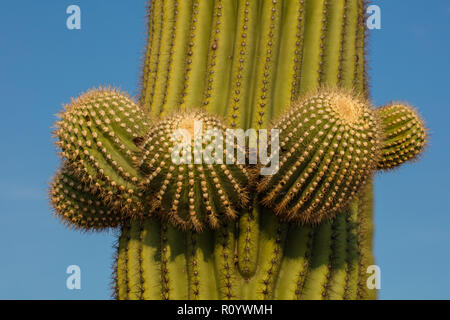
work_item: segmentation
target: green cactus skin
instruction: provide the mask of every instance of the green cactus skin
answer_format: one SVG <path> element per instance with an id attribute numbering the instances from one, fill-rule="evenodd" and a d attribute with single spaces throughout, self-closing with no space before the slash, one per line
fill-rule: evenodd
<path id="1" fill-rule="evenodd" d="M 365 3 L 361 0 L 316 0 L 280 1 L 219 0 L 213 1 L 186 0 L 151 1 L 149 13 L 148 42 L 142 78 L 141 104 L 152 117 L 161 117 L 179 111 L 202 107 L 208 112 L 223 116 L 230 128 L 268 128 L 271 120 L 279 117 L 299 96 L 323 85 L 344 87 L 366 96 L 368 92 L 365 61 Z M 230 223 L 216 230 L 206 230 L 200 234 L 179 231 L 169 224 L 155 219 L 131 222 L 124 226 L 119 241 L 115 273 L 115 297 L 121 299 L 375 299 L 377 290 L 368 290 L 366 268 L 373 263 L 372 242 L 372 186 L 370 181 L 356 199 L 332 221 L 325 222 L 318 226 L 298 226 L 280 222 L 272 211 L 255 203 L 253 209 L 243 211 L 237 225 Z"/>
<path id="2" fill-rule="evenodd" d="M 81 181 L 74 169 L 66 162 L 52 180 L 50 191 L 50 200 L 55 210 L 55 215 L 71 228 L 83 230 L 99 230 L 113 228 L 119 226 L 123 223 L 123 218 L 120 212 L 111 209 L 111 207 L 103 202 L 97 189 Z"/>
<path id="3" fill-rule="evenodd" d="M 142 146 L 142 155 L 139 162 L 139 166 L 145 177 L 144 181 L 147 199 L 152 199 L 151 212 L 156 211 L 163 219 L 168 220 L 175 226 L 185 230 L 202 231 L 206 226 L 215 229 L 227 222 L 236 219 L 240 209 L 249 207 L 249 199 L 250 173 L 244 163 L 238 165 L 236 156 L 228 152 L 224 145 L 234 146 L 233 151 L 245 157 L 245 150 L 233 142 L 234 136 L 227 136 L 225 127 L 217 118 L 210 116 L 203 112 L 192 112 L 190 113 L 180 113 L 161 121 L 150 129 Z M 172 155 L 178 156 L 177 163 L 173 162 Z"/>
<path id="4" fill-rule="evenodd" d="M 61 156 L 66 159 L 79 175 L 81 180 L 95 188 L 103 199 L 114 208 L 130 215 L 141 214 L 143 205 L 140 198 L 142 195 L 139 189 L 139 182 L 142 178 L 135 165 L 139 151 L 137 146 L 142 140 L 148 129 L 147 117 L 142 111 L 126 94 L 114 89 L 101 88 L 90 90 L 71 102 L 60 115 L 61 120 L 56 123 L 56 128 L 54 132 L 58 140 L 56 144 L 61 148 Z"/>
<path id="5" fill-rule="evenodd" d="M 418 155 L 422 153 L 427 141 L 427 130 L 422 119 L 414 108 L 404 103 L 390 103 L 392 104 L 376 109 L 377 115 L 381 120 L 385 137 L 382 150 L 382 157 L 378 164 L 378 169 L 388 170 L 396 167 L 408 161 L 416 159 Z"/>
<path id="6" fill-rule="evenodd" d="M 369 103 L 352 95 L 351 93 L 340 90 L 322 89 L 316 93 L 309 95 L 294 103 L 291 109 L 273 126 L 279 130 L 279 135 L 281 152 L 274 155 L 280 158 L 279 169 L 275 174 L 265 176 L 259 184 L 258 190 L 262 198 L 262 203 L 273 209 L 282 220 L 304 224 L 318 224 L 325 220 L 333 218 L 336 213 L 343 210 L 372 175 L 377 165 L 382 134 L 381 129 Z"/>

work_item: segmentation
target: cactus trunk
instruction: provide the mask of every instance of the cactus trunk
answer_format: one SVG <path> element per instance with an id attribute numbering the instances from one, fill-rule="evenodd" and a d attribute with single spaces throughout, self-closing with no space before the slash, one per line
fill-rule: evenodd
<path id="1" fill-rule="evenodd" d="M 364 96 L 368 95 L 365 58 L 365 1 L 359 0 L 153 0 L 149 7 L 148 40 L 142 77 L 141 103 L 147 113 L 154 117 L 201 107 L 208 112 L 222 116 L 229 127 L 263 129 L 301 95 L 322 85 L 338 86 L 354 90 Z M 129 222 L 122 228 L 118 246 L 115 275 L 115 297 L 121 299 L 376 299 L 376 291 L 366 288 L 367 266 L 373 264 L 372 239 L 373 226 L 372 207 L 372 184 L 369 183 L 357 199 L 333 220 L 316 226 L 310 225 L 300 226 L 279 221 L 274 213 L 256 203 L 251 211 L 242 213 L 237 223 L 231 222 L 215 230 L 209 230 L 199 233 L 181 231 L 155 218 Z"/>

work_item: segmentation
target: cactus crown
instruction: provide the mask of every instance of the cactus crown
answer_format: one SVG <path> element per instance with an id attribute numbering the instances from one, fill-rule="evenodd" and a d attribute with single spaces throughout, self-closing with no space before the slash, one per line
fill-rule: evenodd
<path id="1" fill-rule="evenodd" d="M 123 215 L 102 200 L 99 190 L 88 183 L 83 183 L 80 179 L 79 174 L 71 167 L 69 163 L 64 162 L 61 168 L 54 177 L 51 183 L 50 192 L 50 201 L 60 219 L 70 227 L 82 230 L 101 230 L 120 226 L 124 221 Z"/>

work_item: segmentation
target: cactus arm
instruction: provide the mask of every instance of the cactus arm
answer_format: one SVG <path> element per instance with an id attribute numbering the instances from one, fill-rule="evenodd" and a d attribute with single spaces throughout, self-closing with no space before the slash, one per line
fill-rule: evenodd
<path id="1" fill-rule="evenodd" d="M 70 104 L 65 106 L 65 110 L 60 113 L 61 120 L 56 123 L 55 135 L 58 139 L 57 144 L 61 149 L 61 155 L 74 171 L 81 182 L 88 185 L 98 193 L 101 200 L 123 216 L 133 216 L 142 213 L 143 204 L 139 187 L 139 182 L 142 177 L 134 164 L 140 151 L 136 145 L 145 133 L 148 127 L 146 116 L 128 96 L 115 89 L 100 88 L 91 90 L 72 100 Z"/>
<path id="2" fill-rule="evenodd" d="M 382 148 L 382 156 L 378 164 L 378 169 L 387 170 L 395 168 L 406 162 L 415 160 L 423 150 L 427 142 L 427 130 L 422 120 L 415 109 L 407 104 L 398 103 L 394 104 L 392 104 L 376 109 L 376 113 L 381 120 L 385 135 L 384 142 Z"/>
<path id="3" fill-rule="evenodd" d="M 53 179 L 50 190 L 50 200 L 54 208 L 55 215 L 71 228 L 89 230 L 101 230 L 120 226 L 123 222 L 123 214 L 112 209 L 108 204 L 101 200 L 101 196 L 99 190 L 94 186 L 82 181 L 79 176 L 67 162 L 64 162 L 61 169 Z"/>

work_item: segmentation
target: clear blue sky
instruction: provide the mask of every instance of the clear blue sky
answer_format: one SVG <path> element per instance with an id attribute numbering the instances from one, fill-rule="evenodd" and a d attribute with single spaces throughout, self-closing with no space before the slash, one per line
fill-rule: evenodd
<path id="1" fill-rule="evenodd" d="M 57 0 L 3 0 L 0 4 L 0 129 L 1 148 L 0 173 L 0 299 L 108 299 L 110 294 L 114 234 L 84 234 L 64 228 L 51 214 L 46 195 L 47 182 L 57 166 L 58 161 L 50 134 L 50 128 L 55 119 L 54 115 L 70 97 L 98 84 L 113 84 L 136 95 L 140 62 L 145 38 L 145 0 L 122 1 L 92 0 L 75 1 Z M 380 299 L 450 299 L 450 171 L 449 125 L 450 119 L 450 40 L 450 3 L 446 0 L 381 0 L 372 2 L 382 8 L 382 29 L 371 31 L 369 59 L 373 101 L 378 105 L 394 100 L 405 100 L 418 107 L 427 121 L 431 134 L 430 147 L 421 161 L 387 174 L 379 174 L 376 179 L 375 248 L 376 260 L 382 271 Z M 69 31 L 66 27 L 66 7 L 76 3 L 82 8 L 82 31 Z M 82 290 L 66 290 L 66 266 L 78 264 L 82 270 Z"/>

